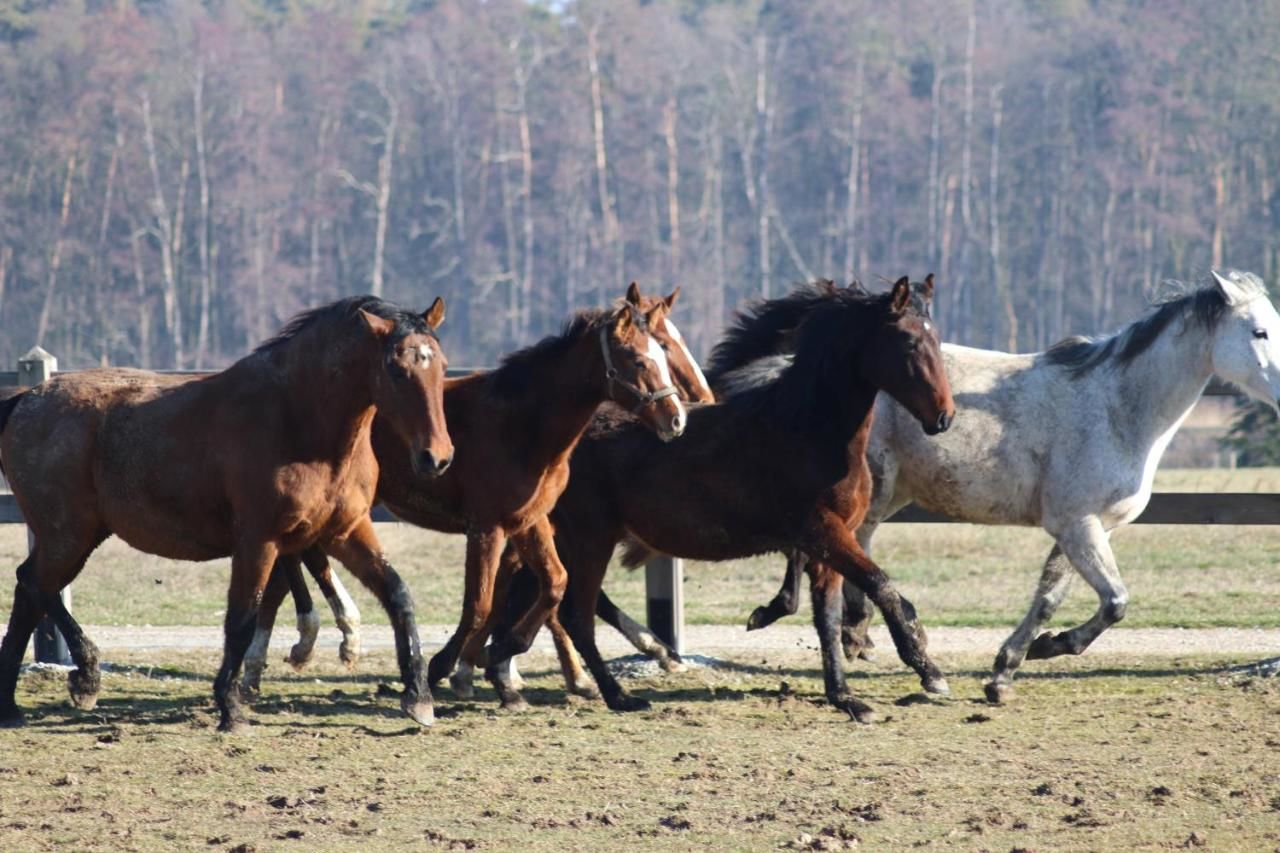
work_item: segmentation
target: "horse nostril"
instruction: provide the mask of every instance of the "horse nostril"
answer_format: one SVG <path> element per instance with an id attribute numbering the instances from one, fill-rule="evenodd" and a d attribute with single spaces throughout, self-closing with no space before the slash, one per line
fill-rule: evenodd
<path id="1" fill-rule="evenodd" d="M 443 474 L 450 466 L 452 462 L 454 453 L 450 453 L 447 457 L 444 457 L 435 461 L 434 468 L 434 472 L 437 476 Z"/>
<path id="2" fill-rule="evenodd" d="M 684 413 L 680 412 L 673 417 L 671 423 L 671 427 L 674 432 L 678 434 L 682 432 L 686 424 Z"/>
<path id="3" fill-rule="evenodd" d="M 937 422 L 937 430 L 939 433 L 944 432 L 948 429 L 952 421 L 952 416 L 948 413 L 944 411 L 939 416 Z"/>

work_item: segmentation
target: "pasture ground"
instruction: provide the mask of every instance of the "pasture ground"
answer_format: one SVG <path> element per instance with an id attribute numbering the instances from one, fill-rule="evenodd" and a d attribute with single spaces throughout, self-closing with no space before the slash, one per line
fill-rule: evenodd
<path id="1" fill-rule="evenodd" d="M 1280 679 L 1225 674 L 1223 667 L 1262 657 L 1242 644 L 1096 648 L 1083 657 L 1031 663 L 1022 671 L 1016 703 L 992 708 L 980 696 L 995 647 L 939 654 L 956 696 L 929 700 L 882 642 L 880 663 L 851 665 L 851 685 L 882 716 L 871 726 L 849 723 L 824 705 L 807 610 L 782 629 L 806 640 L 694 649 L 727 658 L 731 666 L 628 681 L 655 706 L 642 714 L 614 715 L 598 703 L 565 699 L 553 661 L 544 651 L 523 664 L 533 710 L 520 716 L 498 713 L 487 687 L 465 703 L 440 690 L 435 728 L 416 730 L 377 689 L 395 671 L 391 653 L 375 642 L 354 675 L 339 668 L 329 647 L 306 674 L 292 674 L 274 652 L 249 735 L 217 736 L 210 692 L 217 651 L 108 647 L 101 704 L 91 713 L 70 709 L 61 673 L 25 673 L 18 694 L 32 721 L 25 730 L 0 731 L 0 849 L 281 849 L 413 846 L 452 849 L 778 848 L 831 849 L 931 846 L 997 850 L 1186 848 L 1280 850 Z M 1113 543 L 1132 598 L 1126 627 L 1280 628 L 1280 528 L 1137 527 L 1118 532 Z M 952 525 L 886 525 L 875 552 L 930 626 L 1012 626 L 1025 609 L 1049 540 L 1037 531 Z M 212 630 L 221 622 L 226 564 L 170 564 L 109 541 L 75 584 L 75 611 L 82 622 L 125 635 L 129 625 L 173 626 L 173 635 Z M 379 530 L 392 561 L 406 574 L 425 625 L 456 619 L 463 540 L 388 524 Z M 776 589 L 782 566 L 775 557 L 723 565 L 686 567 L 688 621 L 735 627 Z M 1158 489 L 1280 492 L 1280 471 L 1162 472 Z M 635 616 L 643 615 L 643 574 L 615 571 L 608 588 Z M 1079 582 L 1053 626 L 1072 624 L 1094 610 L 1093 594 Z M 18 564 L 26 548 L 21 527 L 0 526 L 0 563 Z M 370 626 L 386 622 L 365 592 L 352 589 Z M 286 614 L 276 638 L 287 643 L 293 630 Z M 0 584 L 0 607 L 7 614 L 11 587 Z M 333 645 L 331 621 L 323 614 L 325 646 Z"/>
<path id="2" fill-rule="evenodd" d="M 377 651 L 354 676 L 339 670 L 330 653 L 305 676 L 272 671 L 247 736 L 219 737 L 210 697 L 211 654 L 115 654 L 99 706 L 89 714 L 68 708 L 62 674 L 27 673 L 19 689 L 32 725 L 0 734 L 0 848 L 279 850 L 412 847 L 447 849 L 878 849 L 943 846 L 965 849 L 1280 849 L 1280 680 L 1222 675 L 1226 657 L 1094 656 L 1037 664 L 1024 675 L 1017 704 L 996 708 L 981 702 L 980 681 L 990 657 L 947 661 L 955 698 L 929 701 L 896 661 L 854 667 L 853 688 L 881 712 L 879 723 L 850 723 L 823 705 L 813 652 L 740 658 L 738 667 L 699 670 L 631 682 L 655 707 L 649 712 L 618 716 L 591 702 L 565 700 L 549 657 L 526 666 L 532 711 L 518 716 L 496 712 L 488 689 L 461 703 L 442 690 L 434 729 L 408 727 L 394 699 L 378 697 L 378 675 L 394 671 L 391 655 Z"/>

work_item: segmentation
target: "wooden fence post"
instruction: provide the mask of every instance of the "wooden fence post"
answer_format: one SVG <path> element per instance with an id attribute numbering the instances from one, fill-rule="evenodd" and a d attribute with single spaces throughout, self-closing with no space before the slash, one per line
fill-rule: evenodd
<path id="1" fill-rule="evenodd" d="M 68 665 L 72 663 L 65 640 L 51 618 L 47 616 L 40 621 L 35 632 L 34 653 L 36 662 Z M 57 358 L 39 346 L 35 346 L 17 362 L 18 385 L 33 387 L 46 380 L 57 371 Z M 62 590 L 61 597 L 67 609 L 71 609 L 71 590 L 69 586 Z M 34 545 L 33 537 L 28 527 L 28 544 L 30 552 Z"/>
<path id="2" fill-rule="evenodd" d="M 683 581 L 682 559 L 665 555 L 656 555 L 646 563 L 646 619 L 649 629 L 660 639 L 681 655 L 685 654 L 683 643 L 684 626 Z"/>

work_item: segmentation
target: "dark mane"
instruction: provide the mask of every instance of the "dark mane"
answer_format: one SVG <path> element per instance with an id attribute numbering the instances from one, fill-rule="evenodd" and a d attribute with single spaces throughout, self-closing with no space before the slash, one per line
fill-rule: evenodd
<path id="1" fill-rule="evenodd" d="M 1125 366 L 1151 347 L 1159 337 L 1175 320 L 1182 318 L 1206 328 L 1212 328 L 1226 311 L 1227 303 L 1223 293 L 1216 286 L 1208 285 L 1159 303 L 1147 314 L 1112 335 L 1098 338 L 1076 336 L 1068 338 L 1054 345 L 1042 355 L 1049 363 L 1062 366 L 1073 380 L 1083 377 L 1102 365 Z"/>
<path id="2" fill-rule="evenodd" d="M 410 334 L 424 334 L 435 338 L 435 333 L 422 315 L 402 308 L 395 304 L 374 296 L 362 295 L 341 299 L 297 314 L 277 333 L 257 346 L 253 352 L 262 352 L 274 349 L 294 339 L 305 329 L 320 323 L 345 320 L 354 317 L 360 309 L 382 318 L 397 323 L 391 339 L 396 340 Z"/>
<path id="3" fill-rule="evenodd" d="M 595 334 L 613 315 L 613 311 L 595 309 L 578 312 L 567 321 L 559 334 L 551 335 L 534 344 L 506 355 L 491 375 L 494 391 L 505 396 L 519 393 L 528 388 L 542 369 L 542 365 L 563 356 L 586 334 Z M 648 331 L 643 312 L 632 310 L 632 320 L 643 330 Z"/>
<path id="4" fill-rule="evenodd" d="M 838 410 L 847 403 L 849 378 L 858 363 L 856 353 L 870 329 L 888 315 L 890 293 L 873 294 L 853 289 L 833 289 L 823 298 L 812 302 L 795 331 L 793 338 L 794 356 L 789 366 L 783 369 L 775 380 L 759 387 L 742 391 L 724 401 L 723 405 L 770 418 L 792 427 L 822 429 L 839 426 Z M 748 317 L 740 325 L 744 335 L 750 336 L 753 332 Z M 766 312 L 759 321 L 770 324 L 774 318 Z"/>
<path id="5" fill-rule="evenodd" d="M 843 291 L 831 280 L 821 279 L 801 285 L 785 296 L 769 300 L 760 300 L 738 311 L 733 322 L 715 346 L 708 361 L 705 372 L 709 383 L 715 388 L 726 374 L 760 358 L 790 349 L 788 339 L 808 313 L 816 306 Z"/>

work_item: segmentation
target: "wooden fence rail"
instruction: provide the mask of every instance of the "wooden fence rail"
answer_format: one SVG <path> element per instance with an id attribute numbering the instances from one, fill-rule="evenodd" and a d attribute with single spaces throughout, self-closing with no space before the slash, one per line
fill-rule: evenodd
<path id="1" fill-rule="evenodd" d="M 1160 492 L 1153 494 L 1147 508 L 1134 524 L 1223 525 L 1280 525 L 1280 493 L 1260 493 Z M 684 654 L 683 568 L 682 559 L 658 555 L 646 565 L 646 612 L 650 629 L 679 653 Z M 56 372 L 56 358 L 37 346 L 20 359 L 17 372 L 0 372 L 0 385 L 34 386 Z M 43 662 L 70 663 L 69 656 L 61 636 L 50 620 L 45 619 L 36 632 L 36 660 Z M 954 523 L 952 519 L 909 505 L 888 520 L 895 523 Z M 12 494 L 0 494 L 0 523 L 25 524 Z M 1205 392 L 1206 396 L 1232 396 L 1236 391 L 1215 379 Z M 392 522 L 400 520 L 381 506 L 374 509 L 372 517 L 375 522 Z M 471 373 L 475 368 L 451 368 L 449 374 L 454 377 Z M 70 608 L 70 588 L 64 591 L 64 599 Z"/>

